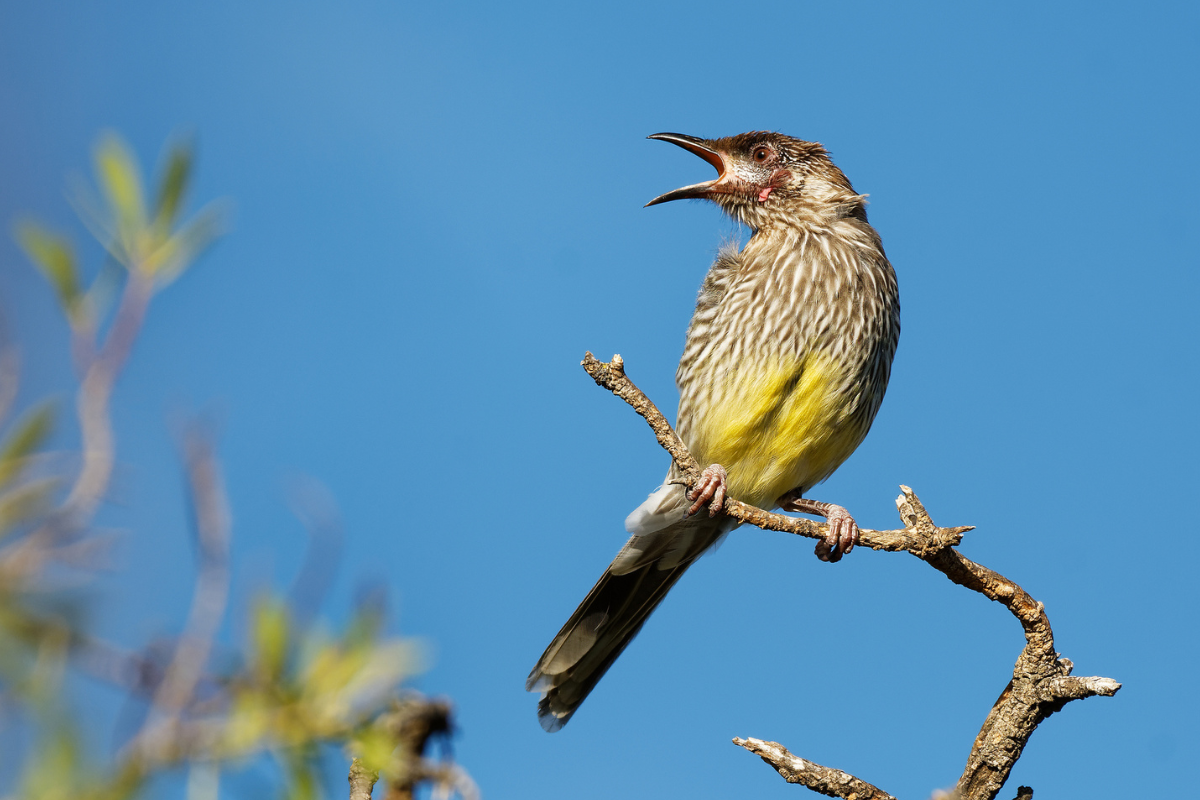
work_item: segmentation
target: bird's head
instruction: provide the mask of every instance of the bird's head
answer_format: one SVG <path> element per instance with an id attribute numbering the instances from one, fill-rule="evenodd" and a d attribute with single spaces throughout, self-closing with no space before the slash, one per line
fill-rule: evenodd
<path id="1" fill-rule="evenodd" d="M 647 137 L 673 143 L 708 161 L 719 173 L 716 179 L 683 187 L 659 196 L 645 205 L 649 206 L 679 199 L 708 199 L 715 202 L 734 218 L 756 230 L 813 215 L 859 216 L 865 220 L 864 197 L 856 194 L 845 175 L 832 163 L 822 145 L 773 132 L 751 132 L 718 139 L 704 139 L 677 133 L 658 133 Z"/>

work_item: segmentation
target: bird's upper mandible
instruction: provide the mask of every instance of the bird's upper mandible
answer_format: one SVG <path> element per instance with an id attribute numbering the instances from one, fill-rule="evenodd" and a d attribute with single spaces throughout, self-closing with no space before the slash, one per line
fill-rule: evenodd
<path id="1" fill-rule="evenodd" d="M 705 139 L 678 133 L 658 133 L 647 137 L 673 143 L 708 161 L 719 173 L 716 179 L 686 186 L 664 194 L 650 201 L 647 206 L 682 199 L 708 199 L 717 203 L 733 217 L 757 230 L 776 224 L 786 225 L 811 216 L 864 216 L 865 197 L 855 193 L 848 179 L 832 162 L 822 144 L 796 139 L 779 133 L 757 131 L 716 139 Z"/>

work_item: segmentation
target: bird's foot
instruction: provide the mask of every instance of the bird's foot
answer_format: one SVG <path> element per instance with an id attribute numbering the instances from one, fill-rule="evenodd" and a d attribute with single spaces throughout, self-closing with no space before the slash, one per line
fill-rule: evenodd
<path id="1" fill-rule="evenodd" d="M 816 543 L 815 554 L 821 561 L 836 562 L 851 551 L 858 541 L 859 531 L 857 523 L 845 508 L 834 504 L 824 503 L 799 497 L 797 492 L 790 492 L 779 499 L 779 505 L 784 510 L 817 515 L 825 517 L 828 522 L 828 534 Z"/>
<path id="2" fill-rule="evenodd" d="M 709 504 L 709 517 L 714 517 L 723 510 L 723 505 L 726 498 L 727 476 L 726 470 L 719 464 L 712 464 L 704 470 L 694 486 L 687 494 L 687 499 L 692 500 L 693 504 L 685 514 L 685 518 L 690 517 L 698 512 L 705 504 Z"/>

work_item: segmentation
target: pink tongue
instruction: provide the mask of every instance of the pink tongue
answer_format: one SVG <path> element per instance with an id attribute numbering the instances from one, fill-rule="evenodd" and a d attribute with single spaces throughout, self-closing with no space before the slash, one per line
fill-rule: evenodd
<path id="1" fill-rule="evenodd" d="M 759 203 L 765 203 L 774 187 L 768 187 L 763 189 L 762 189 L 758 195 Z"/>

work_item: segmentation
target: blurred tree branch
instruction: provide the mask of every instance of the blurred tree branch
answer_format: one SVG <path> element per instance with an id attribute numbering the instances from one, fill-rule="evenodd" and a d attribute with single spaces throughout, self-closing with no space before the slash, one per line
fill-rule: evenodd
<path id="1" fill-rule="evenodd" d="M 479 795 L 468 775 L 454 763 L 428 761 L 425 747 L 434 735 L 449 736 L 453 728 L 449 703 L 398 690 L 420 667 L 414 643 L 383 636 L 380 609 L 365 604 L 340 634 L 330 636 L 311 622 L 309 609 L 294 610 L 280 597 L 263 596 L 250 612 L 249 639 L 240 653 L 221 652 L 222 670 L 212 668 L 229 595 L 232 524 L 220 467 L 210 435 L 194 425 L 180 438 L 198 551 L 196 583 L 184 631 L 167 647 L 134 651 L 103 641 L 89 632 L 74 604 L 47 582 L 50 572 L 90 570 L 89 555 L 105 543 L 93 524 L 111 483 L 116 454 L 110 409 L 115 385 L 131 354 L 155 294 L 181 275 L 221 231 L 220 205 L 210 204 L 184 223 L 179 221 L 193 165 L 191 143 L 181 142 L 169 150 L 152 206 L 148 205 L 138 165 L 122 140 L 108 133 L 94 151 L 99 200 L 86 188 L 77 192 L 76 208 L 107 253 L 108 263 L 86 288 L 70 241 L 28 220 L 17 225 L 16 238 L 55 292 L 72 333 L 71 351 L 81 379 L 75 399 L 83 455 L 75 472 L 55 469 L 43 448 L 54 420 L 48 403 L 4 424 L 17 396 L 19 361 L 15 347 L 0 336 L 0 559 L 0 690 L 8 701 L 0 711 L 21 708 L 40 735 L 38 745 L 25 756 L 20 797 L 121 799 L 135 795 L 153 775 L 184 764 L 190 767 L 189 790 L 216 797 L 221 769 L 244 765 L 248 758 L 270 753 L 283 768 L 291 797 L 318 797 L 322 749 L 341 748 L 352 758 L 351 795 L 369 799 L 375 776 L 382 770 L 392 797 L 409 797 L 421 783 L 470 800 Z M 148 702 L 144 722 L 107 768 L 88 764 L 63 692 L 67 662 Z M 337 528 L 327 507 L 317 525 Z M 108 308 L 113 290 L 119 289 L 114 310 Z M 318 573 L 305 567 L 299 581 Z"/>
<path id="2" fill-rule="evenodd" d="M 904 485 L 896 502 L 904 528 L 886 531 L 861 529 L 859 544 L 876 550 L 905 551 L 925 561 L 957 584 L 1004 605 L 1022 625 L 1027 643 L 1017 660 L 1012 678 L 987 716 L 969 754 L 965 768 L 950 796 L 958 800 L 991 800 L 997 796 L 1038 724 L 1073 700 L 1099 695 L 1113 696 L 1121 685 L 1107 677 L 1072 678 L 1072 663 L 1055 652 L 1053 634 L 1042 604 L 1036 601 L 1017 584 L 961 555 L 955 548 L 970 527 L 941 528 L 936 526 L 913 491 Z M 800 783 L 826 796 L 860 800 L 893 800 L 886 792 L 847 773 L 810 762 L 796 756 L 777 742 L 736 738 L 732 742 L 760 756 L 790 783 Z M 598 385 L 613 392 L 646 419 L 661 445 L 671 454 L 683 482 L 690 488 L 700 475 L 700 467 L 654 404 L 627 378 L 620 355 L 601 363 L 589 351 L 581 364 Z M 758 527 L 822 539 L 828 525 L 769 512 L 727 497 L 724 507 L 725 514 Z M 1022 787 L 1021 796 L 1032 796 L 1032 790 Z"/>

